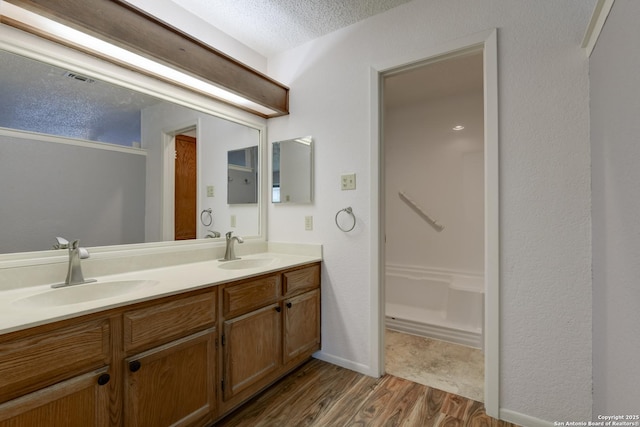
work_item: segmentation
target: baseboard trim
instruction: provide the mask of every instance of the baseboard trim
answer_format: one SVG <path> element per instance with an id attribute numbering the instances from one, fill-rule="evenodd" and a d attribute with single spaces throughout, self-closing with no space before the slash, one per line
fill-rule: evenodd
<path id="1" fill-rule="evenodd" d="M 330 363 L 365 375 L 374 377 L 378 377 L 377 373 L 372 373 L 370 367 L 365 365 L 348 360 L 325 352 L 321 350 L 313 354 L 314 358 Z"/>
<path id="2" fill-rule="evenodd" d="M 393 318 L 387 316 L 385 322 L 387 328 L 415 335 L 423 336 L 477 348 L 482 349 L 482 334 L 447 327 L 443 326 L 426 324 L 404 319 Z"/>
<path id="3" fill-rule="evenodd" d="M 506 409 L 500 409 L 500 419 L 508 422 L 522 426 L 531 427 L 553 427 L 554 424 L 551 422 L 543 420 L 527 415 L 510 410 Z"/>

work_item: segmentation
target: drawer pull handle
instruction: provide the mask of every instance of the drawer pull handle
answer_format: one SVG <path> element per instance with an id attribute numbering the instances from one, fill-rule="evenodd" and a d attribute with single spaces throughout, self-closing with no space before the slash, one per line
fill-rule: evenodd
<path id="1" fill-rule="evenodd" d="M 97 380 L 98 384 L 102 386 L 107 384 L 110 380 L 110 375 L 106 373 L 101 375 L 100 375 Z"/>
<path id="2" fill-rule="evenodd" d="M 286 304 L 287 308 L 291 308 L 292 307 L 292 303 L 291 302 L 287 302 Z"/>
<path id="3" fill-rule="evenodd" d="M 129 368 L 131 372 L 135 372 L 139 370 L 141 366 L 141 365 L 140 361 L 136 360 L 129 363 Z"/>
<path id="4" fill-rule="evenodd" d="M 279 306 L 275 307 L 276 312 L 279 312 L 277 313 L 281 312 L 281 308 L 282 307 Z"/>

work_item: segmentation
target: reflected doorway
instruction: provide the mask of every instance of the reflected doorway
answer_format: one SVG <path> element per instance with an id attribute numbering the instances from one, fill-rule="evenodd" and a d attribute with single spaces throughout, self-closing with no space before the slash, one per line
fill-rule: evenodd
<path id="1" fill-rule="evenodd" d="M 175 136 L 175 159 L 174 206 L 175 206 L 174 215 L 175 222 L 174 224 L 175 240 L 184 240 L 195 239 L 197 236 L 197 224 L 196 220 L 197 204 L 197 151 L 196 146 L 195 129 L 190 132 L 181 134 Z"/>

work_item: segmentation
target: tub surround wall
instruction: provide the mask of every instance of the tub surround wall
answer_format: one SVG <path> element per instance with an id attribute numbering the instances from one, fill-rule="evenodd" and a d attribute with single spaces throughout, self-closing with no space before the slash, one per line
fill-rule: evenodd
<path id="1" fill-rule="evenodd" d="M 438 99 L 428 99 L 420 102 L 385 108 L 384 116 L 386 262 L 393 264 L 405 264 L 466 271 L 470 270 L 481 274 L 484 270 L 484 243 L 483 98 L 482 91 Z M 399 197 L 398 191 L 404 191 L 429 215 L 445 227 L 440 233 L 434 229 Z M 461 131 L 451 130 L 455 124 L 465 124 L 465 129 Z"/>
<path id="2" fill-rule="evenodd" d="M 390 328 L 480 348 L 482 348 L 484 240 L 483 94 L 480 86 L 443 97 L 399 101 L 385 104 L 384 116 L 385 188 L 386 269 L 385 286 L 386 325 Z M 445 227 L 439 233 L 411 208 L 398 192 L 403 190 L 419 207 Z M 464 278 L 473 278 L 470 291 L 458 286 Z M 474 64 L 482 76 L 482 58 L 480 54 Z M 393 96 L 390 82 L 385 88 L 385 95 Z M 451 128 L 458 123 L 466 127 L 456 132 Z M 416 81 L 415 84 L 429 85 L 429 81 Z M 391 79 L 409 79 L 404 74 Z M 448 64 L 455 64 L 456 59 L 450 59 Z M 447 66 L 440 63 L 433 66 Z"/>

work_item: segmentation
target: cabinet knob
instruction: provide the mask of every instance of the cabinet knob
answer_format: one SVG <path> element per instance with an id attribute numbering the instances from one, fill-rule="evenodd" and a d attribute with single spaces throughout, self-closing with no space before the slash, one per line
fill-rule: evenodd
<path id="1" fill-rule="evenodd" d="M 292 303 L 291 302 L 287 302 L 286 304 L 287 308 L 291 308 L 292 307 Z"/>
<path id="2" fill-rule="evenodd" d="M 97 380 L 98 384 L 102 386 L 107 384 L 110 380 L 110 375 L 106 373 L 101 375 L 100 375 Z"/>
<path id="3" fill-rule="evenodd" d="M 275 306 L 275 310 L 278 312 L 281 312 L 281 308 L 282 307 L 278 306 L 276 308 Z"/>
<path id="4" fill-rule="evenodd" d="M 135 372 L 139 370 L 141 366 L 141 365 L 140 361 L 136 360 L 135 361 L 131 361 L 129 364 L 129 369 L 131 372 Z"/>

